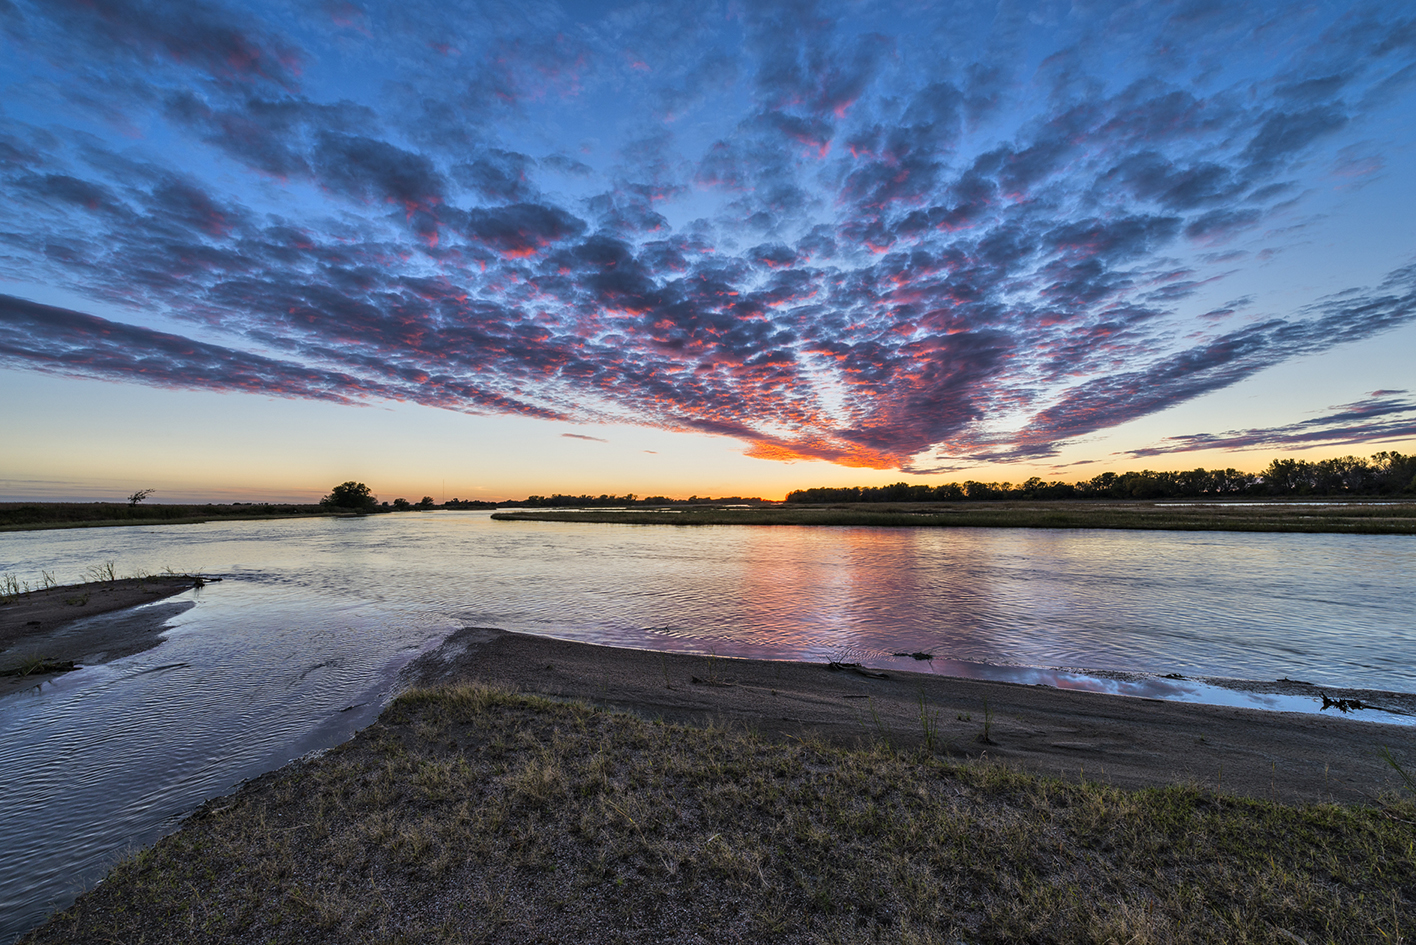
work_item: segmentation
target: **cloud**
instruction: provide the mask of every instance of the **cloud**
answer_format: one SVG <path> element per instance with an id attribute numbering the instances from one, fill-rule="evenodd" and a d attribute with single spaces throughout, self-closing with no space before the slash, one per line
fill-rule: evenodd
<path id="1" fill-rule="evenodd" d="M 466 383 L 432 378 L 423 373 L 381 366 L 382 378 L 314 367 L 298 362 L 270 358 L 180 336 L 110 321 L 83 313 L 0 294 L 0 362 L 64 376 L 135 382 L 157 387 L 248 393 L 328 401 L 351 405 L 377 400 L 403 400 L 458 410 L 480 405 L 504 412 L 523 412 L 551 419 L 557 415 L 488 392 Z"/>
<path id="2" fill-rule="evenodd" d="M 46 0 L 42 3 L 7 3 L 0 11 L 8 31 L 68 62 L 84 57 L 115 63 L 130 62 L 139 67 L 174 63 L 197 70 L 223 83 L 269 83 L 289 89 L 296 86 L 302 58 L 299 49 L 272 30 L 265 29 L 221 5 L 195 0 Z"/>
<path id="3" fill-rule="evenodd" d="M 85 314 L 0 294 L 0 358 L 7 363 L 68 376 L 140 382 L 151 386 L 235 391 L 351 403 L 389 391 L 369 388 L 347 374 L 312 370 L 298 364 L 261 357 L 175 335 L 120 324 Z"/>
<path id="4" fill-rule="evenodd" d="M 1365 399 L 1331 408 L 1331 412 L 1299 422 L 1273 427 L 1228 431 L 1218 434 L 1188 434 L 1169 437 L 1156 446 L 1127 451 L 1127 455 L 1144 457 L 1208 449 L 1241 450 L 1268 449 L 1299 450 L 1322 447 L 1345 446 L 1362 446 L 1416 437 L 1416 400 L 1408 396 L 1408 391 L 1377 390 Z"/>
<path id="5" fill-rule="evenodd" d="M 1025 427 L 1005 437 L 955 441 L 955 452 L 983 463 L 1053 456 L 1064 442 L 1145 416 L 1230 385 L 1276 363 L 1324 349 L 1340 339 L 1345 341 L 1368 337 L 1416 319 L 1416 266 L 1399 269 L 1373 290 L 1347 292 L 1311 305 L 1302 313 L 1307 317 L 1290 320 L 1276 319 L 1222 335 L 1206 343 L 1157 360 L 1141 369 L 1117 372 L 1076 385 L 1034 415 Z M 1384 439 L 1399 435 L 1400 425 L 1364 427 L 1373 439 Z M 1234 439 L 1235 448 L 1241 448 L 1242 439 Z M 1333 422 L 1349 418 L 1335 414 Z M 1187 445 L 1184 449 L 1210 448 Z"/>
<path id="6" fill-rule="evenodd" d="M 1272 17 L 1238 7 L 1077 10 L 1064 24 L 1020 15 L 910 14 L 809 0 L 765 7 L 614 7 L 595 20 L 557 4 L 320 3 L 303 7 L 125 0 L 12 0 L 0 11 L 13 103 L 0 118 L 0 278 L 59 287 L 119 319 L 5 301 L 7 365 L 189 389 L 238 390 L 357 403 L 388 399 L 587 423 L 626 422 L 740 438 L 750 456 L 885 468 L 937 469 L 1054 455 L 1064 444 L 1234 383 L 1270 366 L 1410 323 L 1415 276 L 1399 268 L 1381 285 L 1341 293 L 1315 276 L 1312 301 L 1279 310 L 1257 276 L 1235 291 L 1219 284 L 1309 237 L 1276 224 L 1339 173 L 1379 177 L 1382 129 L 1399 117 L 1416 55 L 1406 21 L 1382 9 Z"/>
<path id="7" fill-rule="evenodd" d="M 322 132 L 314 149 L 313 162 L 322 183 L 337 192 L 364 200 L 394 202 L 410 208 L 432 206 L 442 203 L 446 183 L 427 157 L 407 151 L 387 142 L 359 135 Z"/>
<path id="8" fill-rule="evenodd" d="M 561 437 L 604 443 L 608 443 L 608 440 L 601 438 L 587 435 L 568 433 L 562 433 Z"/>
<path id="9" fill-rule="evenodd" d="M 197 133 L 203 141 L 215 146 L 251 168 L 278 178 L 292 177 L 303 178 L 316 174 L 321 162 L 313 152 L 313 141 L 322 137 L 329 143 L 378 123 L 374 110 L 348 101 L 320 104 L 295 96 L 272 98 L 252 96 L 212 102 L 188 89 L 171 92 L 164 101 L 164 115 Z M 347 193 L 350 173 L 338 165 L 338 144 L 326 144 L 322 162 L 333 164 L 337 174 L 329 189 Z"/>
<path id="10" fill-rule="evenodd" d="M 1292 156 L 1319 138 L 1337 131 L 1347 123 L 1348 117 L 1337 105 L 1325 104 L 1299 112 L 1274 111 L 1267 116 L 1242 155 L 1257 165 L 1264 165 Z"/>
<path id="11" fill-rule="evenodd" d="M 561 209 L 538 204 L 520 203 L 504 207 L 472 210 L 467 213 L 460 228 L 467 236 L 507 256 L 516 257 L 531 255 L 567 238 L 583 233 L 586 228 L 585 223 Z"/>
<path id="12" fill-rule="evenodd" d="M 453 167 L 453 173 L 459 182 L 475 191 L 484 198 L 501 201 L 522 201 L 536 196 L 536 190 L 527 179 L 536 163 L 526 155 L 497 149 L 492 149 L 471 162 Z M 554 165 L 563 168 L 575 168 L 574 164 L 559 162 Z"/>

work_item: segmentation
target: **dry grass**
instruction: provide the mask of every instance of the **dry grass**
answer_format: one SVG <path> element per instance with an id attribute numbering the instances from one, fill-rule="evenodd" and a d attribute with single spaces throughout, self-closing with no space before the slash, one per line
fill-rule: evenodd
<path id="1" fill-rule="evenodd" d="M 120 864 L 105 882 L 25 942 L 908 942 L 1278 943 L 1411 942 L 1416 923 L 1416 802 L 1392 799 L 1383 807 L 1287 806 L 1178 787 L 1134 792 L 1030 777 L 992 763 L 955 764 L 925 752 L 773 741 L 747 732 L 681 727 L 476 685 L 405 694 L 354 741 L 311 761 L 275 773 L 199 811 L 180 832 Z"/>

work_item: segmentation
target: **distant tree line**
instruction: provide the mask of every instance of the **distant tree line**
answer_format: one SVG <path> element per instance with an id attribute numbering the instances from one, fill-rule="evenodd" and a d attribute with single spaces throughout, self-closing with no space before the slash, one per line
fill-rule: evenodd
<path id="1" fill-rule="evenodd" d="M 1317 461 L 1275 459 L 1260 473 L 1245 473 L 1232 468 L 1216 470 L 1108 472 L 1077 482 L 1046 481 L 1036 476 L 1020 484 L 972 481 L 931 485 L 900 482 L 885 486 L 821 487 L 791 491 L 786 498 L 787 503 L 828 503 L 947 502 L 968 500 L 1135 499 L 1225 497 L 1376 496 L 1416 492 L 1416 457 L 1383 450 L 1367 460 L 1353 456 Z M 351 481 L 335 486 L 319 505 L 328 511 L 381 512 L 437 509 L 663 507 L 775 504 L 757 497 L 690 497 L 678 500 L 662 496 L 566 494 L 532 495 L 523 500 L 490 501 L 450 499 L 438 506 L 430 495 L 415 504 L 402 498 L 380 503 L 365 484 Z"/>
<path id="2" fill-rule="evenodd" d="M 402 498 L 380 502 L 368 486 L 361 482 L 347 481 L 334 487 L 320 502 L 320 508 L 330 511 L 365 513 L 443 509 L 482 509 L 503 507 L 550 508 L 577 508 L 651 506 L 722 505 L 766 504 L 766 500 L 756 497 L 725 497 L 715 498 L 692 496 L 686 499 L 672 499 L 662 496 L 640 497 L 632 493 L 621 496 L 602 494 L 598 496 L 559 494 L 548 496 L 533 495 L 521 501 L 509 500 L 498 502 L 452 498 L 439 505 L 429 496 L 424 496 L 417 504 Z"/>
<path id="3" fill-rule="evenodd" d="M 1416 492 L 1416 457 L 1390 451 L 1375 453 L 1369 461 L 1353 456 L 1317 461 L 1275 459 L 1260 473 L 1245 473 L 1234 469 L 1174 471 L 1105 472 L 1088 480 L 1072 482 L 1047 482 L 1036 476 L 1021 484 L 970 481 L 937 485 L 898 483 L 877 487 L 820 487 L 793 491 L 786 496 L 787 503 L 945 502 L 965 500 L 1128 498 L 1141 499 L 1213 497 L 1377 496 Z"/>
<path id="4" fill-rule="evenodd" d="M 763 504 L 765 500 L 757 497 L 722 497 L 716 498 L 692 496 L 686 499 L 673 499 L 663 496 L 641 497 L 631 493 L 621 496 L 602 494 L 598 496 L 558 494 L 548 496 L 533 495 L 521 501 L 512 500 L 496 503 L 501 507 L 550 508 L 582 508 L 651 506 L 655 507 L 711 504 L 718 505 Z"/>

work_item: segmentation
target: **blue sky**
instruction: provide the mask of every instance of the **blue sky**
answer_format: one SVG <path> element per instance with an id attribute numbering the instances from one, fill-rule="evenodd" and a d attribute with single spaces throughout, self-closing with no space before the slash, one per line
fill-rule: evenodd
<path id="1" fill-rule="evenodd" d="M 1416 442 L 1416 19 L 1403 4 L 446 3 L 0 0 L 0 393 L 11 406 L 0 496 L 95 496 L 156 483 L 161 497 L 300 497 L 352 476 L 384 492 L 514 496 L 542 490 L 776 495 L 794 486 L 917 479 L 1087 478 L 1100 468 L 1262 467 L 1272 455 L 1365 454 Z"/>

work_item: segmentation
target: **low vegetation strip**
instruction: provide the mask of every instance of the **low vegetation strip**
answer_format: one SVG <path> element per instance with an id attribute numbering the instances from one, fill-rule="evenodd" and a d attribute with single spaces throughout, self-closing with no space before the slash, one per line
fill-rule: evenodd
<path id="1" fill-rule="evenodd" d="M 1088 480 L 1068 482 L 1033 477 L 1021 484 L 970 481 L 935 485 L 900 483 L 874 487 L 822 487 L 794 490 L 786 496 L 787 503 L 868 502 L 948 502 L 966 499 L 1062 499 L 1083 498 L 1134 499 L 1243 497 L 1384 496 L 1416 493 L 1416 457 L 1382 450 L 1368 460 L 1351 456 L 1316 461 L 1276 458 L 1260 473 L 1249 473 L 1230 468 L 1157 471 L 1149 470 L 1102 473 Z"/>
<path id="2" fill-rule="evenodd" d="M 122 525 L 189 524 L 217 520 L 280 518 L 330 514 L 318 505 L 256 504 L 174 504 L 26 502 L 22 503 L 0 503 L 0 531 Z"/>
<path id="3" fill-rule="evenodd" d="M 960 763 L 876 743 L 845 749 L 803 739 L 784 743 L 739 730 L 677 726 L 478 684 L 408 692 L 353 741 L 206 805 L 176 834 L 121 863 L 104 882 L 23 942 L 512 942 L 516 943 L 859 942 L 1333 943 L 1408 942 L 1416 925 L 1416 801 L 1392 798 L 1377 806 L 1290 806 L 1182 787 L 1134 791 L 1031 777 L 991 762 Z"/>
<path id="4" fill-rule="evenodd" d="M 935 504 L 792 506 L 769 508 L 712 508 L 677 511 L 629 510 L 543 510 L 494 513 L 491 518 L 504 521 L 549 521 L 655 525 L 757 525 L 1084 528 L 1390 534 L 1416 534 L 1416 502 L 1308 504 L 1270 503 L 1258 504 L 1213 502 L 1185 504 L 1130 501 L 1100 503 L 1092 501 L 966 502 L 943 506 Z"/>

